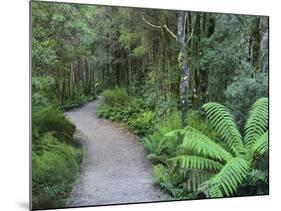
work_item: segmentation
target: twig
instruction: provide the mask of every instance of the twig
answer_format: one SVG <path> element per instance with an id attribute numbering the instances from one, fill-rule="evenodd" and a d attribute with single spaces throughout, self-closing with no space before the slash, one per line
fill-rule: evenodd
<path id="1" fill-rule="evenodd" d="M 149 25 L 155 28 L 164 28 L 168 31 L 171 36 L 177 40 L 178 40 L 177 36 L 168 28 L 166 24 L 162 25 L 156 25 L 151 23 L 144 18 L 144 16 L 142 16 L 143 21 L 147 23 Z"/>
<path id="2" fill-rule="evenodd" d="M 196 15 L 195 15 L 193 23 L 193 27 L 191 32 L 190 35 L 185 43 L 185 46 L 188 44 L 191 39 L 192 38 L 195 26 L 196 19 Z M 192 24 L 192 23 L 191 22 L 191 24 Z"/>

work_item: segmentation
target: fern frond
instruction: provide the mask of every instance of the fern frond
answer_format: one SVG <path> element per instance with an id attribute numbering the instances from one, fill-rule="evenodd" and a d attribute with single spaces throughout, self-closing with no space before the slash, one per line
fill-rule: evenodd
<path id="1" fill-rule="evenodd" d="M 165 134 L 164 137 L 170 137 L 168 138 L 172 137 L 173 138 L 178 136 L 179 135 L 183 135 L 185 131 L 185 129 L 175 129 L 177 130 L 173 130 Z"/>
<path id="2" fill-rule="evenodd" d="M 245 131 L 245 136 L 244 141 L 247 148 L 249 149 L 259 137 L 267 131 L 268 127 L 268 98 L 260 98 L 254 103 L 249 112 L 246 124 L 244 129 Z"/>
<path id="3" fill-rule="evenodd" d="M 208 180 L 213 176 L 216 174 L 213 172 L 201 170 L 194 170 L 189 172 L 189 178 L 186 183 L 186 188 L 190 191 L 197 192 L 198 187 L 204 182 Z"/>
<path id="4" fill-rule="evenodd" d="M 256 169 L 252 170 L 249 174 L 249 183 L 253 185 L 254 185 L 259 181 L 263 182 L 264 183 L 268 183 L 268 176 L 267 172 Z"/>
<path id="5" fill-rule="evenodd" d="M 257 156 L 261 156 L 265 154 L 268 150 L 268 131 L 267 131 L 257 139 L 253 144 L 251 149 L 252 155 Z"/>
<path id="6" fill-rule="evenodd" d="M 155 150 L 155 144 L 148 135 L 147 137 L 143 137 L 142 139 L 142 143 L 145 149 L 147 150 L 148 154 L 153 153 Z"/>
<path id="7" fill-rule="evenodd" d="M 218 162 L 203 157 L 187 155 L 181 155 L 173 158 L 168 159 L 167 162 L 170 163 L 175 166 L 178 166 L 183 169 L 187 169 L 204 170 L 217 171 L 223 168 L 223 165 Z"/>
<path id="8" fill-rule="evenodd" d="M 209 180 L 202 184 L 200 188 L 202 190 L 204 189 L 208 191 L 210 197 L 214 198 L 218 197 L 229 196 L 235 193 L 246 177 L 250 169 L 250 163 L 246 160 L 240 157 L 235 157 L 227 163 L 217 175 L 213 177 Z"/>
<path id="9" fill-rule="evenodd" d="M 193 128 L 189 127 L 186 130 L 185 136 L 184 137 L 183 142 L 180 146 L 181 149 L 184 150 L 188 151 L 194 154 L 198 154 L 204 156 L 210 157 L 221 161 L 228 161 L 232 159 L 232 155 L 223 148 L 208 137 L 199 131 Z"/>
<path id="10" fill-rule="evenodd" d="M 235 156 L 239 156 L 239 155 L 243 154 L 244 150 L 242 138 L 240 133 L 235 122 L 234 122 L 233 118 L 228 109 L 224 106 L 218 103 L 213 102 L 209 102 L 209 103 L 204 104 L 202 108 L 205 110 L 207 117 L 213 125 L 217 131 L 220 136 L 225 140 L 228 146 Z"/>

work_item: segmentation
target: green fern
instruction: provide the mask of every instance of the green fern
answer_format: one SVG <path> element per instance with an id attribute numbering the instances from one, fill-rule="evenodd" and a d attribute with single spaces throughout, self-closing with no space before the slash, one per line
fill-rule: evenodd
<path id="1" fill-rule="evenodd" d="M 247 121 L 245 125 L 245 136 L 244 140 L 246 148 L 251 148 L 251 147 L 256 140 L 268 130 L 268 98 L 261 98 L 255 102 L 251 108 L 248 115 Z"/>
<path id="2" fill-rule="evenodd" d="M 268 131 L 266 132 L 258 138 L 256 140 L 252 145 L 252 146 L 251 150 L 253 155 L 251 156 L 261 156 L 265 154 L 268 150 Z"/>
<path id="3" fill-rule="evenodd" d="M 173 165 L 179 165 L 181 168 L 186 169 L 195 169 L 204 170 L 217 171 L 223 168 L 223 165 L 220 163 L 203 157 L 187 155 L 182 155 L 170 159 L 167 161 L 173 163 Z"/>
<path id="4" fill-rule="evenodd" d="M 214 126 L 220 136 L 225 139 L 226 142 L 229 147 L 233 153 L 237 156 L 244 152 L 244 149 L 241 135 L 238 129 L 236 124 L 233 119 L 232 115 L 230 114 L 228 109 L 224 106 L 218 103 L 211 102 L 204 105 L 203 104 L 203 108 L 205 111 L 207 116 L 210 121 Z"/>
<path id="5" fill-rule="evenodd" d="M 258 181 L 260 181 L 264 183 L 268 183 L 268 176 L 267 172 L 255 169 L 253 170 L 249 173 L 249 182 L 251 185 L 255 185 Z"/>
<path id="6" fill-rule="evenodd" d="M 205 135 L 199 131 L 193 128 L 189 127 L 186 131 L 183 141 L 183 142 L 180 147 L 182 149 L 185 151 L 190 151 L 202 156 L 209 157 L 222 161 L 228 161 L 232 159 L 232 155 L 223 148 L 218 144 Z"/>
<path id="7" fill-rule="evenodd" d="M 178 156 L 168 159 L 168 162 L 173 168 L 178 167 L 179 170 L 189 172 L 189 177 L 186 182 L 186 186 L 190 191 L 203 192 L 209 197 L 221 197 L 234 195 L 240 186 L 250 178 L 250 183 L 261 181 L 268 184 L 268 176 L 265 172 L 255 168 L 255 164 L 256 160 L 264 155 L 268 150 L 268 98 L 261 98 L 254 103 L 249 112 L 248 118 L 245 127 L 245 135 L 243 139 L 231 115 L 226 107 L 218 103 L 208 103 L 203 106 L 208 119 L 226 144 L 217 142 L 194 128 L 188 127 L 183 130 L 172 131 L 166 136 L 173 136 L 184 133 L 183 141 L 179 148 Z"/>
<path id="8" fill-rule="evenodd" d="M 230 196 L 234 194 L 239 186 L 240 186 L 246 177 L 249 172 L 250 168 L 250 163 L 246 160 L 240 157 L 235 157 L 237 158 L 234 158 L 225 165 L 217 175 L 213 177 L 205 183 L 202 184 L 199 188 L 203 189 L 207 187 L 210 197 L 214 198 L 226 196 Z"/>

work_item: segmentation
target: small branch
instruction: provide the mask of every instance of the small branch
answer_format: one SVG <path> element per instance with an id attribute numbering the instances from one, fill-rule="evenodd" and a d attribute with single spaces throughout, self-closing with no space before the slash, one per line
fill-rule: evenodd
<path id="1" fill-rule="evenodd" d="M 188 44 L 192 37 L 193 36 L 194 28 L 193 28 L 190 35 L 185 43 L 185 46 Z"/>
<path id="2" fill-rule="evenodd" d="M 156 25 L 151 23 L 144 18 L 144 16 L 142 16 L 143 21 L 149 25 L 155 28 L 165 28 L 170 35 L 177 40 L 178 40 L 177 36 L 168 28 L 166 24 L 162 25 Z"/>
<path id="3" fill-rule="evenodd" d="M 171 36 L 177 40 L 178 39 L 176 35 L 168 28 L 166 24 L 164 24 L 163 27 L 169 32 Z"/>
<path id="4" fill-rule="evenodd" d="M 142 19 L 149 25 L 155 28 L 163 28 L 163 26 L 155 25 L 149 22 L 142 16 Z"/>
<path id="5" fill-rule="evenodd" d="M 193 23 L 193 27 L 191 32 L 190 35 L 185 43 L 185 46 L 188 44 L 191 39 L 192 38 L 195 26 L 196 19 L 196 15 L 195 15 Z"/>

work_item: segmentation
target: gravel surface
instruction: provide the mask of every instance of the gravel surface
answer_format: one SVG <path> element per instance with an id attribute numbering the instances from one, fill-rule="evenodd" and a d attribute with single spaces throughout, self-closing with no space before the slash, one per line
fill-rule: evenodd
<path id="1" fill-rule="evenodd" d="M 127 130 L 123 128 L 118 124 L 98 118 L 95 113 L 100 100 L 96 100 L 89 103 L 80 108 L 65 113 L 68 118 L 76 125 L 77 129 L 76 136 L 82 143 L 85 153 L 81 167 L 81 171 L 74 186 L 68 206 L 72 207 L 81 206 L 115 204 L 141 202 L 162 201 L 166 200 L 170 197 L 153 184 L 152 179 L 152 167 L 150 162 L 146 158 L 146 153 L 142 145 L 138 142 L 138 138 Z"/>

